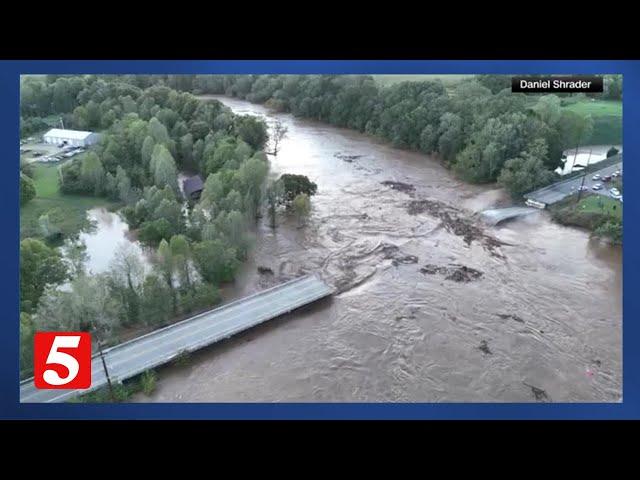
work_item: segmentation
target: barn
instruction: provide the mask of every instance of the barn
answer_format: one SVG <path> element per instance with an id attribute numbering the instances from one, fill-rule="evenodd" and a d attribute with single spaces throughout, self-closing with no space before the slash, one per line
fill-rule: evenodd
<path id="1" fill-rule="evenodd" d="M 185 197 L 189 200 L 196 201 L 199 199 L 201 194 L 204 187 L 204 184 L 201 177 L 198 175 L 185 179 L 183 183 L 183 189 Z"/>
<path id="2" fill-rule="evenodd" d="M 45 143 L 58 145 L 80 147 L 86 147 L 95 144 L 99 139 L 99 134 L 93 132 L 53 128 L 43 135 L 43 139 Z"/>

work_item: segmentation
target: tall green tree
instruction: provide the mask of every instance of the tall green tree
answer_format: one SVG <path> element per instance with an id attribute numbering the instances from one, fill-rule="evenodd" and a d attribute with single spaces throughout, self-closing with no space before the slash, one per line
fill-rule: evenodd
<path id="1" fill-rule="evenodd" d="M 552 171 L 546 169 L 543 160 L 547 154 L 546 150 L 546 146 L 541 140 L 528 151 L 523 152 L 522 154 L 515 158 L 507 160 L 497 181 L 515 198 L 519 198 L 524 194 L 546 185 L 552 182 L 556 176 Z"/>
<path id="2" fill-rule="evenodd" d="M 37 330 L 68 331 L 90 331 L 104 339 L 109 339 L 118 328 L 123 317 L 123 306 L 118 296 L 112 294 L 107 276 L 101 274 L 89 277 L 81 276 L 71 282 L 69 290 L 51 290 L 42 299 L 34 316 L 34 321 Z"/>
<path id="3" fill-rule="evenodd" d="M 177 271 L 179 275 L 181 287 L 188 290 L 192 290 L 194 286 L 191 271 L 191 248 L 188 239 L 183 235 L 173 235 L 169 243 L 172 257 L 174 263 L 174 267 Z"/>
<path id="4" fill-rule="evenodd" d="M 140 307 L 140 319 L 146 325 L 164 325 L 170 320 L 173 307 L 172 302 L 172 293 L 165 282 L 156 275 L 152 274 L 146 277 L 142 286 L 142 297 Z"/>
<path id="5" fill-rule="evenodd" d="M 36 194 L 35 184 L 34 184 L 33 180 L 26 175 L 22 173 L 20 175 L 20 206 L 24 205 L 34 198 L 35 198 Z"/>
<path id="6" fill-rule="evenodd" d="M 178 192 L 177 171 L 175 162 L 173 157 L 164 145 L 158 144 L 154 149 L 151 160 L 151 166 L 153 175 L 154 183 L 157 187 L 161 188 L 168 186 L 176 192 Z"/>
<path id="7" fill-rule="evenodd" d="M 105 184 L 105 171 L 102 162 L 95 152 L 88 152 L 83 158 L 81 162 L 80 176 L 81 186 L 84 191 L 93 193 L 95 195 L 99 195 L 104 192 Z"/>
<path id="8" fill-rule="evenodd" d="M 160 274 L 168 288 L 171 294 L 172 308 L 173 315 L 177 313 L 177 294 L 176 294 L 173 276 L 174 276 L 174 261 L 170 246 L 166 240 L 162 240 L 159 245 L 157 252 L 157 259 L 158 257 L 157 267 Z"/>
<path id="9" fill-rule="evenodd" d="M 236 128 L 240 137 L 244 141 L 254 149 L 258 150 L 263 148 L 268 138 L 266 123 L 263 120 L 253 116 L 247 115 L 243 115 L 236 118 Z"/>
<path id="10" fill-rule="evenodd" d="M 122 324 L 134 324 L 139 320 L 141 285 L 144 278 L 145 269 L 139 254 L 130 243 L 123 243 L 117 249 L 111 262 L 108 275 L 112 292 L 120 297 L 124 315 Z"/>
<path id="11" fill-rule="evenodd" d="M 197 269 L 201 276 L 208 282 L 216 285 L 225 282 L 233 280 L 236 271 L 239 265 L 234 248 L 225 246 L 223 242 L 219 240 L 206 240 L 195 245 L 193 251 Z"/>
<path id="12" fill-rule="evenodd" d="M 50 285 L 58 285 L 69 278 L 68 269 L 59 252 L 36 239 L 28 238 L 21 241 L 20 246 L 20 310 L 29 313 L 34 312 L 46 287 Z"/>

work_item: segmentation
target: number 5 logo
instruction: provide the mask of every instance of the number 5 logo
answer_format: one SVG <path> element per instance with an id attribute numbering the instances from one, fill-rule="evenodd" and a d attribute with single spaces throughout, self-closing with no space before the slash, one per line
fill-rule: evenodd
<path id="1" fill-rule="evenodd" d="M 36 332 L 34 339 L 34 382 L 37 389 L 85 389 L 91 386 L 91 337 L 89 333 L 83 332 Z"/>

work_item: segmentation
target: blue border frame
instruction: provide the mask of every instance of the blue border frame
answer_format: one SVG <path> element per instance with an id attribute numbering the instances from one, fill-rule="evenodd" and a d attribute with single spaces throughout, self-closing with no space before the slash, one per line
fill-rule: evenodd
<path id="1" fill-rule="evenodd" d="M 4 208 L 0 210 L 0 222 L 16 232 L 16 237 L 3 236 L 0 241 L 4 257 L 4 274 L 0 280 L 0 292 L 5 318 L 0 323 L 0 418 L 13 419 L 640 419 L 640 324 L 635 320 L 640 312 L 640 298 L 633 295 L 640 283 L 640 271 L 635 269 L 640 263 L 640 250 L 627 247 L 623 253 L 625 277 L 623 288 L 623 310 L 629 321 L 624 324 L 623 341 L 623 404 L 565 404 L 452 403 L 444 404 L 337 403 L 273 404 L 256 403 L 194 404 L 20 404 L 18 400 L 18 328 L 19 220 L 19 202 L 18 161 L 0 179 L 0 197 Z M 543 60 L 367 61 L 282 61 L 189 61 L 173 60 L 151 61 L 74 61 L 48 60 L 44 61 L 0 61 L 0 129 L 3 133 L 0 145 L 0 156 L 7 165 L 19 157 L 19 74 L 155 74 L 253 73 L 310 74 L 407 74 L 441 73 L 462 74 L 486 73 L 507 74 L 592 74 L 619 73 L 624 75 L 623 126 L 625 158 L 632 159 L 625 164 L 626 198 L 624 213 L 624 233 L 626 246 L 639 244 L 639 226 L 632 220 L 640 217 L 640 205 L 635 194 L 636 183 L 640 184 L 640 163 L 635 161 L 640 151 L 640 140 L 633 130 L 640 124 L 640 61 L 596 60 L 547 61 Z"/>

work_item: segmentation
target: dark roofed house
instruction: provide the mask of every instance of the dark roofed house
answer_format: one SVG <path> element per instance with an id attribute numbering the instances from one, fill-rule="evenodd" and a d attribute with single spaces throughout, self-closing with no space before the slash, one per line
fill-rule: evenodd
<path id="1" fill-rule="evenodd" d="M 195 201 L 199 199 L 204 186 L 201 176 L 197 175 L 192 177 L 188 178 L 183 181 L 183 190 L 185 197 L 189 200 Z"/>

